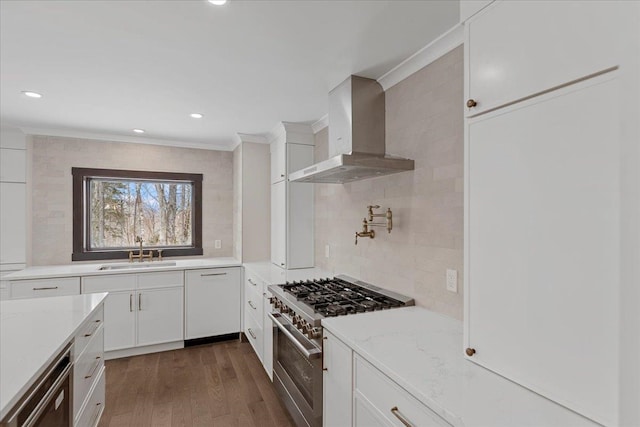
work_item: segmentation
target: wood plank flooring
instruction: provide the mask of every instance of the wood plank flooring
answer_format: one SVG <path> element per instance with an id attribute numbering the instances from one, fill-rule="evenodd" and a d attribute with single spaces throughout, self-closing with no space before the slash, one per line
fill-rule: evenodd
<path id="1" fill-rule="evenodd" d="M 242 343 L 238 341 L 229 341 L 165 352 L 106 361 L 106 405 L 99 427 L 193 426 L 236 427 L 267 426 L 280 427 L 295 426 L 249 343 Z"/>

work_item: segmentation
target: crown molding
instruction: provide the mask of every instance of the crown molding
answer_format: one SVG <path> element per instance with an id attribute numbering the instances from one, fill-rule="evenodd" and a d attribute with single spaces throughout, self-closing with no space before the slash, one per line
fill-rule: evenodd
<path id="1" fill-rule="evenodd" d="M 268 144 L 269 140 L 264 135 L 251 134 L 237 133 L 234 139 L 234 143 L 233 147 L 231 151 L 235 150 L 240 144 L 245 143 L 251 143 Z"/>
<path id="2" fill-rule="evenodd" d="M 311 125 L 311 128 L 314 134 L 318 133 L 320 131 L 325 128 L 329 126 L 328 119 L 328 114 L 326 114 Z"/>
<path id="3" fill-rule="evenodd" d="M 464 25 L 458 24 L 452 28 L 389 71 L 382 76 L 377 80 L 385 91 L 446 54 L 463 43 L 464 39 Z"/>
<path id="4" fill-rule="evenodd" d="M 25 134 L 31 135 L 76 138 L 98 140 L 106 142 L 118 142 L 165 146 L 180 148 L 187 148 L 218 151 L 233 151 L 230 145 L 211 144 L 194 142 L 185 142 L 152 138 L 90 132 L 74 130 L 66 130 L 46 128 L 23 127 L 19 127 Z"/>
<path id="5" fill-rule="evenodd" d="M 280 138 L 286 138 L 287 142 L 304 144 L 309 145 L 314 145 L 314 133 L 310 124 L 301 123 L 285 122 L 284 121 L 278 123 L 267 135 L 268 143 L 271 143 Z"/>

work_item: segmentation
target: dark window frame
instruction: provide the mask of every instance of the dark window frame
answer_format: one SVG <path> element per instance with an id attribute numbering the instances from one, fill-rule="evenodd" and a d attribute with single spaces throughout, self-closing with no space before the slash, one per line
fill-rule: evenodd
<path id="1" fill-rule="evenodd" d="M 147 171 L 117 170 L 113 169 L 79 168 L 73 167 L 72 171 L 73 189 L 73 244 L 72 261 L 128 259 L 129 255 L 129 249 L 97 250 L 91 250 L 88 244 L 88 232 L 87 228 L 89 211 L 88 202 L 88 187 L 91 178 L 115 178 L 136 180 L 179 181 L 190 181 L 193 185 L 193 211 L 192 234 L 192 247 L 175 247 L 163 248 L 162 257 L 203 255 L 202 240 L 202 189 L 203 175 L 182 173 Z M 157 251 L 154 251 L 154 256 L 157 256 Z"/>

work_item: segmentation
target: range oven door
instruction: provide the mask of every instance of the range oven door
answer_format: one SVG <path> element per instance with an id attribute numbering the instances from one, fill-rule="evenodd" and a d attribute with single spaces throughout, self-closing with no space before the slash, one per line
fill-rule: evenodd
<path id="1" fill-rule="evenodd" d="M 289 320 L 279 313 L 270 313 L 269 316 L 273 322 L 273 358 L 274 384 L 293 418 L 299 426 L 321 427 L 322 423 L 322 350 L 320 346 L 305 337 Z"/>

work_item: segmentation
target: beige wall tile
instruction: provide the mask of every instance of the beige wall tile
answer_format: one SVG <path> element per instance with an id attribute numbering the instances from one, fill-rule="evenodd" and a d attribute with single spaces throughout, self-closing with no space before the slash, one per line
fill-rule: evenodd
<path id="1" fill-rule="evenodd" d="M 415 159 L 415 171 L 341 185 L 329 184 L 315 184 L 315 225 L 316 265 L 334 273 L 350 274 L 369 282 L 414 297 L 417 304 L 455 318 L 462 319 L 463 307 L 462 284 L 463 274 L 463 49 L 459 47 L 390 89 L 386 93 L 386 135 L 387 153 Z M 354 232 L 360 230 L 367 204 L 378 204 L 384 208 L 391 207 L 394 215 L 394 229 L 389 235 L 383 228 L 376 228 L 376 239 L 360 239 L 358 245 L 354 245 Z M 317 162 L 328 157 L 328 128 L 316 133 L 315 156 Z M 458 294 L 446 290 L 446 269 L 458 269 Z M 325 247 L 331 245 L 329 259 L 325 258 Z"/>
<path id="2" fill-rule="evenodd" d="M 206 257 L 232 255 L 234 242 L 233 193 L 233 153 L 227 152 L 116 142 L 44 136 L 33 136 L 32 199 L 32 224 L 31 261 L 32 265 L 66 264 L 71 262 L 72 244 L 72 167 L 102 168 L 197 173 L 203 173 L 203 250 Z M 213 242 L 218 239 L 222 241 L 222 249 L 215 249 Z"/>

